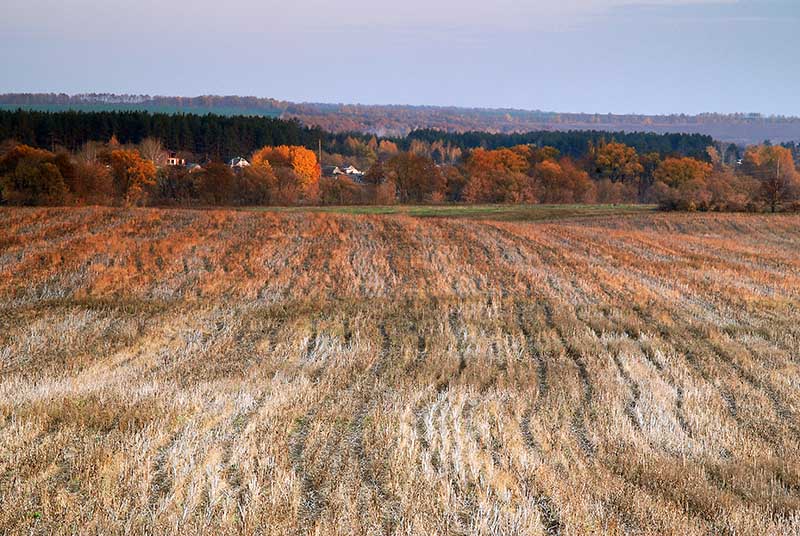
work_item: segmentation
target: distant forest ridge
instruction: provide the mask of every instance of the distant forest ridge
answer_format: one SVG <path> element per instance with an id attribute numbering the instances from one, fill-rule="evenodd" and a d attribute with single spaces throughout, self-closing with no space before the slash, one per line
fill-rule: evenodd
<path id="1" fill-rule="evenodd" d="M 662 157 L 677 155 L 707 160 L 706 148 L 715 142 L 710 136 L 695 134 L 660 134 L 640 132 L 615 132 L 582 130 L 564 131 L 535 131 L 524 133 L 452 132 L 430 129 L 417 129 L 402 137 L 385 138 L 363 133 L 328 132 L 318 127 L 306 126 L 296 119 L 286 120 L 273 117 L 238 116 L 186 113 L 179 114 L 153 113 L 145 111 L 49 112 L 26 110 L 0 110 L 0 140 L 12 140 L 32 146 L 54 150 L 61 146 L 75 152 L 87 141 L 108 141 L 113 135 L 121 144 L 137 144 L 149 137 L 161 140 L 166 148 L 173 151 L 186 151 L 208 160 L 227 160 L 236 156 L 248 156 L 263 146 L 300 145 L 316 150 L 320 142 L 325 152 L 357 157 L 369 143 L 377 144 L 381 140 L 390 141 L 402 150 L 409 150 L 416 141 L 431 144 L 437 142 L 462 150 L 477 148 L 495 149 L 520 145 L 548 146 L 556 148 L 561 154 L 575 158 L 583 158 L 593 145 L 612 140 L 629 145 L 642 154 L 656 152 Z M 739 150 L 729 143 L 727 148 L 733 151 L 732 158 L 738 158 Z"/>
<path id="2" fill-rule="evenodd" d="M 470 108 L 431 106 L 297 103 L 268 98 L 212 95 L 192 97 L 125 95 L 98 93 L 72 95 L 51 93 L 45 94 L 16 93 L 0 95 L 0 109 L 11 110 L 20 108 L 37 111 L 147 111 L 153 113 L 211 113 L 224 116 L 243 115 L 297 119 L 307 126 L 317 126 L 329 132 L 358 132 L 385 137 L 402 137 L 417 129 L 436 129 L 451 132 L 482 131 L 496 133 L 517 133 L 541 130 L 567 131 L 579 130 L 705 134 L 719 141 L 746 145 L 760 143 L 766 140 L 776 143 L 800 140 L 800 118 L 788 116 L 766 116 L 754 113 L 688 115 L 684 114 L 660 115 L 563 113 L 534 110 Z"/>
<path id="3" fill-rule="evenodd" d="M 252 97 L 224 97 L 214 96 L 188 97 L 166 97 L 143 95 L 87 94 L 70 95 L 63 94 L 2 94 L 0 98 L 0 110 L 13 110 L 20 109 L 32 111 L 58 112 L 65 111 L 101 112 L 126 111 L 145 111 L 153 113 L 177 113 L 212 114 L 226 116 L 243 115 L 269 117 L 279 117 L 285 112 L 285 106 L 281 107 L 277 100 Z"/>
<path id="4" fill-rule="evenodd" d="M 0 94 L 0 109 L 11 110 L 20 108 L 37 111 L 147 111 L 153 113 L 211 113 L 224 116 L 243 115 L 297 119 L 307 126 L 317 126 L 329 132 L 358 132 L 385 137 L 402 137 L 417 129 L 436 129 L 451 132 L 482 131 L 496 133 L 516 133 L 544 130 L 564 131 L 579 130 L 705 134 L 719 141 L 746 145 L 760 143 L 766 140 L 776 143 L 800 140 L 800 118 L 787 116 L 765 116 L 753 113 L 688 115 L 684 114 L 660 115 L 563 113 L 534 110 L 471 108 L 429 106 L 296 103 L 268 98 L 212 95 L 192 97 L 125 95 L 98 93 L 72 95 L 51 93 L 47 94 Z"/>

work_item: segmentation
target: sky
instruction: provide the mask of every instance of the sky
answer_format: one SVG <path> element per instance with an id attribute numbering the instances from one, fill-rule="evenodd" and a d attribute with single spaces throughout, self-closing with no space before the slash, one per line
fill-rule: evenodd
<path id="1" fill-rule="evenodd" d="M 417 104 L 515 108 L 565 112 L 614 113 L 647 113 L 758 112 L 766 114 L 800 115 L 800 0 L 402 0 L 390 3 L 373 0 L 130 0 L 0 0 L 0 92 L 98 92 L 193 96 L 207 94 L 252 95 L 293 101 L 378 104 Z"/>

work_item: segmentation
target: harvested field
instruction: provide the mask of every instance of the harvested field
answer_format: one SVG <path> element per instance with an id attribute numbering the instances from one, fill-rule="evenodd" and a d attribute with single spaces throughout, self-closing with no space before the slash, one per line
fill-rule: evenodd
<path id="1" fill-rule="evenodd" d="M 485 220 L 292 212 L 85 209 L 0 209 L 0 534 L 545 534 L 798 534 L 800 523 L 800 216 L 636 214 L 529 223 Z"/>

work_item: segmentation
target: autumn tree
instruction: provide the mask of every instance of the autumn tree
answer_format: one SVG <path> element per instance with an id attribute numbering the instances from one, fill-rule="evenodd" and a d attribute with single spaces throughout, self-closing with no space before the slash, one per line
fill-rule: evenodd
<path id="1" fill-rule="evenodd" d="M 656 170 L 662 162 L 661 155 L 655 151 L 642 154 L 639 158 L 643 170 L 639 180 L 638 189 L 639 200 L 641 201 L 645 200 L 648 191 L 652 186 L 655 181 L 654 174 Z"/>
<path id="2" fill-rule="evenodd" d="M 252 166 L 244 169 L 241 173 L 236 175 L 236 186 L 234 194 L 235 203 L 239 205 L 260 205 L 269 204 L 271 200 L 270 196 L 277 183 L 277 179 L 273 170 L 267 166 Z"/>
<path id="3" fill-rule="evenodd" d="M 679 188 L 682 184 L 694 181 L 700 183 L 704 183 L 711 174 L 713 169 L 711 164 L 687 157 L 681 158 L 668 157 L 660 163 L 653 173 L 653 177 L 655 181 L 659 181 L 672 188 Z"/>
<path id="4" fill-rule="evenodd" d="M 435 141 L 437 142 L 432 143 L 431 148 L 432 158 L 442 164 L 453 164 L 461 158 L 462 154 L 462 150 L 457 146 L 453 145 L 449 142 L 443 142 L 440 140 Z"/>
<path id="5" fill-rule="evenodd" d="M 468 179 L 463 191 L 463 197 L 466 202 L 501 203 L 533 202 L 535 198 L 534 183 L 527 174 L 529 167 L 528 155 L 518 150 L 507 149 L 489 150 L 479 148 L 472 151 L 467 159 L 465 167 Z"/>
<path id="6" fill-rule="evenodd" d="M 82 145 L 76 156 L 79 162 L 90 163 L 96 163 L 100 154 L 105 148 L 101 142 L 89 141 Z"/>
<path id="7" fill-rule="evenodd" d="M 376 185 L 381 183 L 385 180 L 386 172 L 383 163 L 378 159 L 368 170 L 365 174 L 363 178 L 364 182 L 368 184 Z"/>
<path id="8" fill-rule="evenodd" d="M 379 157 L 385 158 L 393 156 L 398 154 L 399 150 L 396 143 L 388 140 L 381 140 L 378 145 L 378 153 Z"/>
<path id="9" fill-rule="evenodd" d="M 366 143 L 363 141 L 350 136 L 348 136 L 345 141 L 345 148 L 347 153 L 351 155 L 363 158 L 368 161 L 374 161 L 377 157 L 377 142 L 374 138 Z"/>
<path id="10" fill-rule="evenodd" d="M 26 145 L 15 145 L 0 158 L 0 200 L 6 203 L 18 205 L 58 205 L 67 202 L 69 191 L 61 171 L 73 178 L 75 173 L 75 167 L 66 153 L 54 154 L 48 151 L 34 148 Z"/>
<path id="11" fill-rule="evenodd" d="M 141 141 L 138 146 L 138 150 L 143 158 L 153 163 L 158 167 L 165 165 L 167 156 L 164 150 L 161 140 L 152 137 L 148 137 Z"/>
<path id="12" fill-rule="evenodd" d="M 463 191 L 467 183 L 467 178 L 460 167 L 450 165 L 448 166 L 444 166 L 440 169 L 445 180 L 446 185 L 445 192 L 447 201 L 454 202 L 463 201 Z"/>
<path id="13" fill-rule="evenodd" d="M 771 212 L 775 212 L 779 206 L 786 202 L 797 198 L 800 193 L 800 186 L 798 182 L 798 173 L 796 169 L 791 151 L 785 147 L 763 145 L 750 147 L 746 150 L 743 162 L 743 171 L 760 182 L 760 197 L 769 207 Z"/>
<path id="14" fill-rule="evenodd" d="M 759 182 L 745 174 L 737 173 L 727 167 L 713 171 L 706 182 L 706 187 L 709 210 L 723 211 L 749 211 L 755 208 L 754 200 L 759 196 Z"/>
<path id="15" fill-rule="evenodd" d="M 348 205 L 361 204 L 368 201 L 366 188 L 356 183 L 348 177 L 344 176 L 335 178 L 322 178 L 320 181 L 320 201 L 322 204 L 335 205 Z"/>
<path id="16" fill-rule="evenodd" d="M 526 146 L 517 146 L 516 149 L 520 154 L 526 154 L 531 166 L 531 167 L 538 163 L 548 160 L 557 161 L 561 155 L 560 151 L 554 147 L 548 146 L 537 148 Z M 521 152 L 523 147 L 527 149 L 526 153 Z"/>
<path id="17" fill-rule="evenodd" d="M 15 205 L 59 205 L 65 202 L 68 190 L 59 169 L 55 164 L 30 157 L 19 161 L 14 171 L 0 179 L 0 199 L 7 203 Z"/>
<path id="18" fill-rule="evenodd" d="M 52 152 L 32 147 L 22 144 L 16 144 L 0 158 L 0 175 L 6 174 L 15 170 L 20 161 L 27 159 L 42 161 L 51 161 L 55 156 Z"/>
<path id="19" fill-rule="evenodd" d="M 409 147 L 408 152 L 415 155 L 424 157 L 429 158 L 431 157 L 431 145 L 423 140 L 417 139 L 412 139 Z"/>
<path id="20" fill-rule="evenodd" d="M 111 152 L 110 158 L 116 194 L 126 206 L 143 204 L 147 200 L 148 194 L 147 188 L 156 185 L 156 165 L 142 157 L 138 151 L 130 149 L 116 149 Z"/>
<path id="21" fill-rule="evenodd" d="M 283 145 L 275 147 L 264 147 L 253 154 L 252 160 L 253 166 L 259 166 L 267 162 L 270 166 L 284 181 L 293 178 L 297 181 L 296 189 L 300 199 L 310 202 L 314 201 L 318 194 L 318 184 L 321 174 L 321 170 L 315 152 L 301 146 L 289 146 Z M 291 175 L 285 172 L 291 170 Z"/>
<path id="22" fill-rule="evenodd" d="M 235 189 L 236 175 L 229 166 L 222 163 L 212 163 L 205 166 L 203 171 L 199 173 L 199 193 L 200 197 L 204 203 L 212 205 L 228 205 L 232 204 Z"/>
<path id="23" fill-rule="evenodd" d="M 593 166 L 596 177 L 600 179 L 607 179 L 613 182 L 636 183 L 644 169 L 634 148 L 617 142 L 602 143 L 595 148 L 590 148 L 593 158 Z"/>
<path id="24" fill-rule="evenodd" d="M 186 206 L 198 203 L 200 202 L 200 196 L 201 184 L 203 177 L 203 172 L 198 172 L 192 173 L 184 167 L 178 166 L 169 166 L 161 169 L 158 174 L 157 181 L 155 202 L 161 204 Z"/>
<path id="25" fill-rule="evenodd" d="M 736 174 L 712 156 L 712 162 L 717 161 L 717 166 L 691 158 L 666 158 L 654 172 L 654 183 L 648 193 L 649 200 L 657 202 L 662 209 L 695 211 L 744 210 L 752 208 L 752 203 L 758 188 L 754 181 L 744 174 Z"/>
<path id="26" fill-rule="evenodd" d="M 401 203 L 412 202 L 416 203 L 433 201 L 436 193 L 443 193 L 445 188 L 445 181 L 439 169 L 430 158 L 407 152 L 398 154 L 387 161 L 384 165 L 387 183 L 391 182 L 395 185 L 398 199 Z"/>
<path id="27" fill-rule="evenodd" d="M 78 202 L 88 204 L 109 205 L 113 203 L 114 199 L 114 182 L 111 171 L 104 165 L 96 161 L 87 162 L 85 161 L 79 161 L 76 165 L 76 179 L 68 186 Z"/>
<path id="28" fill-rule="evenodd" d="M 579 168 L 569 158 L 564 158 L 559 162 L 549 159 L 540 162 L 534 166 L 533 174 L 539 201 L 543 203 L 585 203 L 594 201 L 594 185 L 589 177 L 587 172 Z"/>

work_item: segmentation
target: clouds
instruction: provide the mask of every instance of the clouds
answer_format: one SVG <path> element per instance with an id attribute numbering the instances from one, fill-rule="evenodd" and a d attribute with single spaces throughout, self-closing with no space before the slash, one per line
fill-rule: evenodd
<path id="1" fill-rule="evenodd" d="M 800 82 L 795 53 L 800 47 L 794 27 L 799 12 L 789 0 L 699 1 L 562 0 L 558 2 L 506 0 L 461 1 L 407 0 L 390 7 L 365 0 L 282 2 L 184 0 L 162 3 L 151 0 L 113 4 L 95 1 L 12 0 L 0 25 L 0 69 L 9 75 L 0 80 L 0 91 L 106 91 L 175 94 L 230 93 L 316 101 L 474 105 L 599 112 L 750 111 L 800 114 L 792 89 Z"/>

